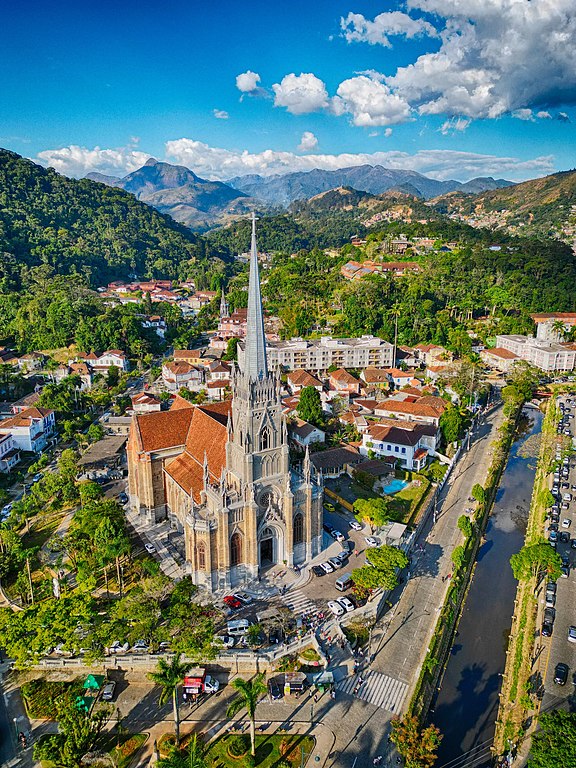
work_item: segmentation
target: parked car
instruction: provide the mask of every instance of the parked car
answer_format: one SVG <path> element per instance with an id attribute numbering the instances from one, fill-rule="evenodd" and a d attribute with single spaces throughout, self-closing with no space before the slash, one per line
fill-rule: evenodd
<path id="1" fill-rule="evenodd" d="M 559 685 L 565 685 L 567 681 L 569 669 L 568 665 L 564 663 L 558 663 L 556 666 L 554 676 L 554 682 Z"/>
<path id="2" fill-rule="evenodd" d="M 576 626 L 573 625 L 569 627 L 568 632 L 568 640 L 569 642 L 576 643 Z"/>
<path id="3" fill-rule="evenodd" d="M 103 701 L 113 701 L 116 684 L 114 680 L 105 685 L 102 691 L 101 697 Z"/>
<path id="4" fill-rule="evenodd" d="M 276 678 L 273 677 L 268 680 L 267 686 L 270 699 L 274 700 L 278 700 L 282 699 L 283 695 L 282 687 L 281 686 Z"/>
<path id="5" fill-rule="evenodd" d="M 365 536 L 365 541 L 368 546 L 371 547 L 378 547 L 380 544 L 380 542 L 376 537 L 370 536 L 366 537 Z"/>
<path id="6" fill-rule="evenodd" d="M 331 512 L 335 512 L 336 511 L 334 505 L 328 502 L 324 502 L 324 506 L 327 510 Z"/>
<path id="7" fill-rule="evenodd" d="M 241 592 L 234 592 L 233 597 L 240 601 L 242 603 L 246 605 L 250 604 L 252 603 L 252 599 L 250 595 L 243 591 L 239 591 Z"/>
<path id="8" fill-rule="evenodd" d="M 114 654 L 125 653 L 129 651 L 130 646 L 128 642 L 122 643 L 116 639 L 111 645 L 108 649 L 108 654 Z"/>
<path id="9" fill-rule="evenodd" d="M 348 560 L 349 558 L 349 551 L 347 550 L 341 550 L 336 556 L 343 566 Z"/>
<path id="10" fill-rule="evenodd" d="M 350 527 L 354 530 L 355 530 L 359 531 L 363 529 L 363 525 L 359 522 L 356 520 L 351 520 L 350 523 Z"/>
<path id="11" fill-rule="evenodd" d="M 330 535 L 337 541 L 342 542 L 345 540 L 344 536 L 341 532 L 337 530 L 333 530 Z"/>
<path id="12" fill-rule="evenodd" d="M 327 523 L 323 523 L 323 529 L 329 534 L 331 534 L 334 529 L 333 526 L 332 526 Z"/>
<path id="13" fill-rule="evenodd" d="M 562 521 L 562 527 L 565 528 L 569 528 L 571 525 L 571 520 L 567 518 L 564 518 Z"/>
<path id="14" fill-rule="evenodd" d="M 328 608 L 334 615 L 338 617 L 344 615 L 345 611 L 344 607 L 337 601 L 328 601 Z"/>
<path id="15" fill-rule="evenodd" d="M 230 648 L 234 647 L 235 643 L 235 638 L 228 635 L 218 635 L 216 639 L 223 644 L 225 648 Z"/>
<path id="16" fill-rule="evenodd" d="M 328 562 L 324 562 L 320 564 L 320 566 L 325 572 L 326 573 L 331 573 L 334 571 L 334 567 Z"/>
<path id="17" fill-rule="evenodd" d="M 346 597 L 343 597 L 338 599 L 338 603 L 343 606 L 346 612 L 350 612 L 354 610 L 356 608 L 355 607 L 351 600 Z"/>
<path id="18" fill-rule="evenodd" d="M 541 632 L 542 637 L 551 637 L 553 630 L 553 625 L 549 622 L 544 621 L 542 625 Z"/>
<path id="19" fill-rule="evenodd" d="M 145 549 L 148 554 L 152 554 L 156 553 L 156 549 L 155 546 L 150 543 L 146 543 L 145 545 Z"/>
<path id="20" fill-rule="evenodd" d="M 223 597 L 223 602 L 226 606 L 235 610 L 239 609 L 243 606 L 241 602 L 236 596 L 230 595 Z"/>
<path id="21" fill-rule="evenodd" d="M 314 575 L 319 577 L 325 575 L 326 571 L 318 565 L 314 565 L 311 570 L 314 574 Z"/>
<path id="22" fill-rule="evenodd" d="M 149 647 L 145 640 L 141 639 L 137 640 L 132 649 L 135 652 L 139 652 L 146 653 L 149 651 Z"/>
<path id="23" fill-rule="evenodd" d="M 564 543 L 569 543 L 570 541 L 570 534 L 566 531 L 562 531 L 560 534 L 560 541 Z"/>
<path id="24" fill-rule="evenodd" d="M 327 559 L 329 560 L 328 561 L 336 570 L 341 568 L 343 564 L 339 557 L 331 557 Z"/>
<path id="25" fill-rule="evenodd" d="M 118 502 L 121 504 L 125 504 L 129 501 L 128 496 L 125 492 L 123 492 L 118 495 Z"/>

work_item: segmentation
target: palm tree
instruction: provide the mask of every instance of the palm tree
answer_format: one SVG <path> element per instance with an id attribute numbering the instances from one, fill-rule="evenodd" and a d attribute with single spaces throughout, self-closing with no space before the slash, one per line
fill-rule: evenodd
<path id="1" fill-rule="evenodd" d="M 552 324 L 551 329 L 556 336 L 560 340 L 565 339 L 567 335 L 567 330 L 565 324 L 560 318 L 556 318 Z"/>
<path id="2" fill-rule="evenodd" d="M 262 673 L 257 675 L 250 680 L 245 680 L 241 678 L 237 678 L 230 684 L 235 688 L 237 695 L 228 707 L 226 714 L 228 718 L 234 717 L 241 709 L 246 708 L 250 722 L 251 750 L 252 756 L 255 756 L 255 713 L 257 704 L 260 698 L 266 693 L 267 689 L 264 680 L 265 675 Z"/>
<path id="3" fill-rule="evenodd" d="M 157 671 L 148 675 L 151 680 L 162 688 L 159 700 L 160 707 L 163 705 L 172 697 L 175 728 L 176 744 L 178 745 L 180 741 L 180 730 L 178 700 L 178 685 L 181 683 L 189 668 L 189 664 L 180 662 L 181 654 L 177 653 L 169 662 L 164 659 L 158 659 Z"/>
<path id="4" fill-rule="evenodd" d="M 207 764 L 204 755 L 204 751 L 202 745 L 198 741 L 195 733 L 191 739 L 184 753 L 175 747 L 170 752 L 167 758 L 159 760 L 158 764 L 158 768 L 207 768 Z"/>

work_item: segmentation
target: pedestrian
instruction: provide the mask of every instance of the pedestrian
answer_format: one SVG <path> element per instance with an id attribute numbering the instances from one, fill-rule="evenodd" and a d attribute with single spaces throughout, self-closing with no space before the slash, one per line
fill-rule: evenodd
<path id="1" fill-rule="evenodd" d="M 354 552 L 354 556 L 357 557 L 358 557 L 359 553 L 357 549 L 355 549 Z"/>

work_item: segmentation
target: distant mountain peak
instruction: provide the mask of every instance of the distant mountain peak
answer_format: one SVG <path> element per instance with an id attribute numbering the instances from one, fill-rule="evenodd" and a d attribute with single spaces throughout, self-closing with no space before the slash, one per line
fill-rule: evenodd
<path id="1" fill-rule="evenodd" d="M 154 157 L 150 157 L 146 162 L 144 165 L 145 166 L 153 166 L 161 163 Z"/>

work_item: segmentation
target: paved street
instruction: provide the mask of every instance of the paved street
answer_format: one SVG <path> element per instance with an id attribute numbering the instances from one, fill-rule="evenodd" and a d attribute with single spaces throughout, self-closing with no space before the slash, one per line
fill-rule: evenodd
<path id="1" fill-rule="evenodd" d="M 398 588 L 392 596 L 393 607 L 373 632 L 371 650 L 374 657 L 372 669 L 404 685 L 404 699 L 400 706 L 409 700 L 437 621 L 438 613 L 443 603 L 452 570 L 451 552 L 461 541 L 462 535 L 456 525 L 458 517 L 470 506 L 469 498 L 474 484 L 483 484 L 491 459 L 491 443 L 503 418 L 502 408 L 495 408 L 478 427 L 469 452 L 459 460 L 450 481 L 440 494 L 436 525 L 431 519 L 423 531 L 413 550 L 410 578 L 402 591 Z"/>

